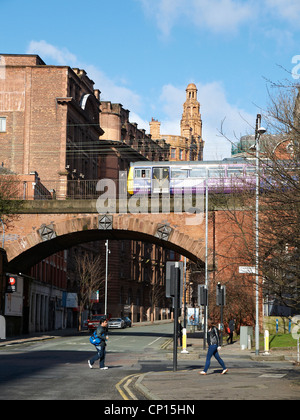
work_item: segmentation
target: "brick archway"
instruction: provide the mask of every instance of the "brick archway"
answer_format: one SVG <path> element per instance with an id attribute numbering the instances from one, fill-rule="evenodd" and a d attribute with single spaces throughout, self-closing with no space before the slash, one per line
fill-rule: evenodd
<path id="1" fill-rule="evenodd" d="M 23 272 L 46 257 L 54 253 L 81 243 L 107 239 L 114 240 L 139 240 L 156 244 L 175 251 L 195 262 L 205 261 L 204 222 L 197 226 L 186 224 L 186 215 L 168 214 L 167 220 L 164 214 L 140 214 L 116 214 L 110 215 L 88 214 L 37 214 L 33 215 L 23 214 L 18 222 L 19 230 L 18 235 L 14 227 L 15 240 L 7 240 L 5 248 L 7 255 L 9 269 Z"/>

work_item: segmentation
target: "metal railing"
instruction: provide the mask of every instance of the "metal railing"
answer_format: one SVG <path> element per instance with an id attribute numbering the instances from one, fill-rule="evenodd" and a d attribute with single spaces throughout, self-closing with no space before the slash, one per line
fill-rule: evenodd
<path id="1" fill-rule="evenodd" d="M 22 200 L 54 200 L 61 199 L 59 200 L 70 199 L 97 199 L 101 194 L 101 192 L 96 190 L 97 186 L 98 180 L 52 180 L 40 182 L 22 181 L 1 181 L 0 189 L 5 189 L 7 199 Z"/>

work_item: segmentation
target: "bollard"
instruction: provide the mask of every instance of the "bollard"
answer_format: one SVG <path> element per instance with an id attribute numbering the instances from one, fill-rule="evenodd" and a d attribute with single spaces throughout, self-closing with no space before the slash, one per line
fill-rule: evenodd
<path id="1" fill-rule="evenodd" d="M 251 350 L 252 343 L 251 342 L 251 337 L 249 334 L 247 337 L 248 350 Z"/>
<path id="2" fill-rule="evenodd" d="M 264 335 L 264 350 L 266 351 L 263 353 L 267 355 L 270 354 L 269 351 L 269 331 L 267 330 L 265 330 Z"/>
<path id="3" fill-rule="evenodd" d="M 183 328 L 182 331 L 182 349 L 181 353 L 185 354 L 189 354 L 189 352 L 187 350 L 187 332 L 186 328 Z"/>

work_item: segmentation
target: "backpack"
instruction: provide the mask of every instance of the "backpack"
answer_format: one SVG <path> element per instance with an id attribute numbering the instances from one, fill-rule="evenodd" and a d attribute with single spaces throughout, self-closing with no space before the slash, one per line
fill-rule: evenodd
<path id="1" fill-rule="evenodd" d="M 94 332 L 90 338 L 90 343 L 96 346 L 100 345 L 101 341 L 102 341 L 101 338 L 100 339 L 97 335 L 97 331 L 94 331 Z"/>

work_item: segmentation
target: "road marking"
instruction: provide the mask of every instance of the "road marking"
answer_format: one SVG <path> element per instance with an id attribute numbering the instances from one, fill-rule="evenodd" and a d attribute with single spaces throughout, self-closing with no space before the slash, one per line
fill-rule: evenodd
<path id="1" fill-rule="evenodd" d="M 124 387 L 126 391 L 130 396 L 132 398 L 135 400 L 137 400 L 137 399 L 131 392 L 128 388 L 129 383 L 134 379 L 134 377 L 138 376 L 140 375 L 133 374 L 124 378 L 120 381 L 117 383 L 116 388 L 124 400 L 129 400 L 129 398 L 126 394 L 122 389 L 121 387 L 126 380 L 126 383 Z"/>
<path id="2" fill-rule="evenodd" d="M 138 400 L 138 398 L 132 393 L 128 387 L 131 383 L 133 379 L 136 379 L 134 378 L 140 375 L 136 375 L 133 377 L 128 379 L 128 380 L 124 386 L 124 388 L 131 397 L 134 400 Z"/>
<path id="3" fill-rule="evenodd" d="M 161 349 L 165 349 L 173 342 L 173 338 L 171 338 L 167 340 L 166 339 L 165 343 L 162 344 Z"/>
<path id="4" fill-rule="evenodd" d="M 261 378 L 275 378 L 279 379 L 284 377 L 285 376 L 287 375 L 285 374 L 265 374 L 258 376 Z"/>
<path id="5" fill-rule="evenodd" d="M 149 346 L 153 344 L 157 341 L 161 339 L 163 337 L 160 337 L 158 338 L 152 342 L 147 345 Z"/>

